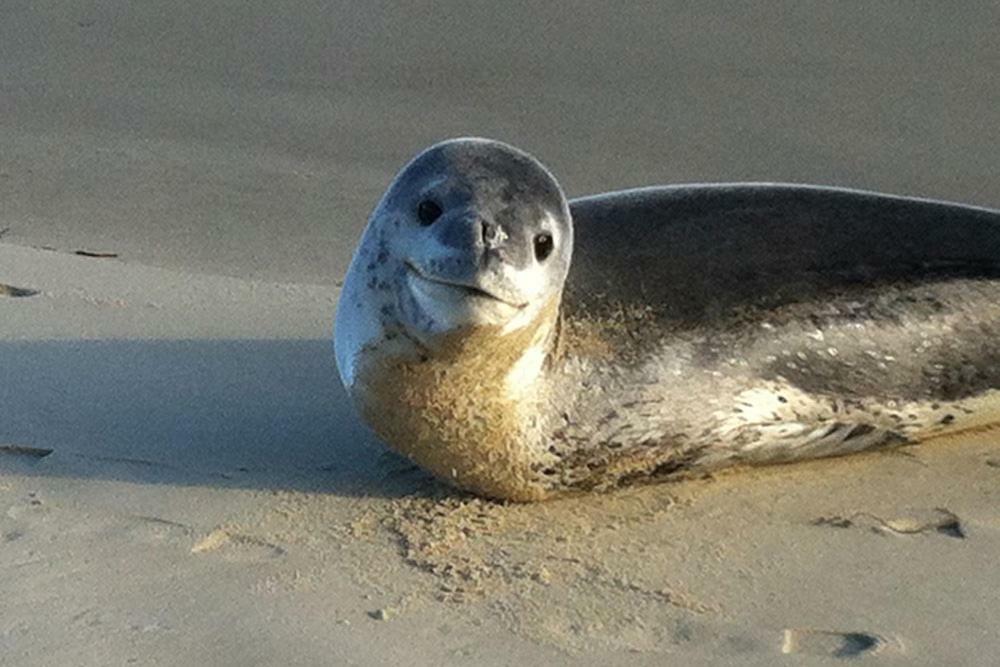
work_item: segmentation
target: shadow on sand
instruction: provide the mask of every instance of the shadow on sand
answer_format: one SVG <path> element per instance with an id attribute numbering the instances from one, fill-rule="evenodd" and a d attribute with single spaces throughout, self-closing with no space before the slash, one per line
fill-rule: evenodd
<path id="1" fill-rule="evenodd" d="M 240 340 L 122 341 L 0 342 L 0 469 L 35 475 L 117 480 L 138 483 L 311 491 L 338 495 L 395 497 L 414 494 L 441 494 L 444 488 L 404 459 L 388 452 L 356 418 L 338 380 L 329 340 Z"/>

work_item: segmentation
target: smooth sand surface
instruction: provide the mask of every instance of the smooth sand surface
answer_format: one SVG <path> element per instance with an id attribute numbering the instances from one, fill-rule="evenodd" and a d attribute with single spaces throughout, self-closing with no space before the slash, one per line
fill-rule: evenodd
<path id="1" fill-rule="evenodd" d="M 991 3 L 770 3 L 765 7 L 681 2 L 634 4 L 629 12 L 595 3 L 330 3 L 224 2 L 10 2 L 0 8 L 0 665 L 541 664 L 993 664 L 1000 653 L 1000 434 L 985 432 L 883 454 L 733 473 L 690 482 L 527 506 L 493 504 L 452 492 L 377 444 L 354 417 L 336 380 L 330 337 L 337 286 L 368 212 L 402 161 L 433 140 L 466 133 L 518 143 L 548 163 L 572 195 L 661 182 L 767 180 L 837 184 L 1000 207 L 1000 13 Z M 83 257 L 76 250 L 118 253 L 118 258 Z"/>
<path id="2" fill-rule="evenodd" d="M 7 243 L 117 251 L 144 262 L 239 276 L 330 284 L 339 274 L 374 203 L 403 161 L 437 139 L 472 134 L 507 140 L 534 153 L 553 170 L 571 196 L 657 183 L 749 180 L 824 183 L 1000 206 L 1000 47 L 996 38 L 1000 9 L 995 3 L 878 2 L 874 3 L 769 3 L 631 2 L 627 8 L 599 2 L 365 2 L 285 3 L 275 0 L 88 2 L 5 0 L 0 6 L 0 227 L 8 227 Z"/>

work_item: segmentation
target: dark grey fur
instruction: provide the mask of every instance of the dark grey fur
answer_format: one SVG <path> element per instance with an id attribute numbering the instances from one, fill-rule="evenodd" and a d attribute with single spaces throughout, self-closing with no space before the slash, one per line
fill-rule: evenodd
<path id="1" fill-rule="evenodd" d="M 483 313 L 482 294 L 504 301 L 519 316 L 544 328 L 522 359 L 481 397 L 482 414 L 489 418 L 498 393 L 515 389 L 508 407 L 525 428 L 498 451 L 515 452 L 499 470 L 534 487 L 531 498 L 713 469 L 737 463 L 769 463 L 838 455 L 913 442 L 947 432 L 1000 422 L 1000 210 L 823 187 L 761 184 L 671 186 L 613 193 L 567 202 L 553 176 L 531 156 L 502 143 L 474 139 L 444 142 L 420 154 L 402 171 L 377 209 L 349 273 L 338 321 L 338 361 L 352 378 L 354 358 L 385 353 L 378 345 L 392 343 L 422 363 L 434 353 L 435 336 L 461 333 L 461 324 Z M 422 303 L 408 272 L 470 291 L 468 300 Z M 532 249 L 539 235 L 551 232 L 556 240 L 551 258 L 536 260 Z M 419 222 L 420 201 L 437 201 L 443 214 L 430 225 Z M 477 454 L 461 437 L 463 457 Z M 558 324 L 551 309 L 561 291 Z M 480 478 L 461 483 L 478 489 Z M 481 462 L 463 460 L 473 472 Z"/>
<path id="2" fill-rule="evenodd" d="M 839 454 L 906 442 L 989 419 L 974 400 L 1000 387 L 1000 211 L 839 189 L 804 186 L 742 184 L 663 187 L 609 194 L 571 201 L 576 242 L 562 308 L 566 331 L 586 330 L 610 343 L 614 357 L 582 361 L 572 355 L 549 371 L 563 418 L 551 422 L 554 462 L 546 471 L 562 485 L 605 485 L 602 469 L 645 448 L 663 451 L 633 477 L 664 475 L 733 462 L 770 462 Z"/>
<path id="3" fill-rule="evenodd" d="M 654 306 L 679 327 L 716 326 L 747 305 L 766 309 L 800 301 L 815 301 L 854 289 L 892 284 L 923 284 L 960 278 L 1000 279 L 1000 212 L 962 205 L 840 189 L 790 185 L 739 184 L 662 187 L 621 192 L 574 200 L 571 205 L 577 241 L 568 286 L 589 309 L 627 301 Z"/>

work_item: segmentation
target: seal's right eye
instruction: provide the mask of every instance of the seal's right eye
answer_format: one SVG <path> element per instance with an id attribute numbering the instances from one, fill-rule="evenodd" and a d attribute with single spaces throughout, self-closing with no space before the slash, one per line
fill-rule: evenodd
<path id="1" fill-rule="evenodd" d="M 544 261 L 550 256 L 554 246 L 553 238 L 550 234 L 545 233 L 537 235 L 534 239 L 534 250 L 536 259 L 540 262 Z"/>
<path id="2" fill-rule="evenodd" d="M 432 200 L 427 199 L 420 202 L 417 208 L 417 216 L 419 221 L 422 225 L 427 226 L 431 224 L 439 218 L 443 213 L 441 206 Z"/>

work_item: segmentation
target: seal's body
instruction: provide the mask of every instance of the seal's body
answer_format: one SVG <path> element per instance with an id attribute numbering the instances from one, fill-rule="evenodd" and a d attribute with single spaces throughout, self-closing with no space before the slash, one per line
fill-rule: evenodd
<path id="1" fill-rule="evenodd" d="M 553 177 L 531 157 L 499 142 L 458 139 L 428 149 L 403 170 L 375 212 L 345 282 L 337 319 L 336 348 L 342 379 L 365 419 L 388 444 L 460 487 L 498 498 L 529 500 L 748 463 L 785 462 L 897 445 L 1000 420 L 1000 211 L 831 188 L 762 184 L 680 186 L 626 191 L 566 202 Z"/>

